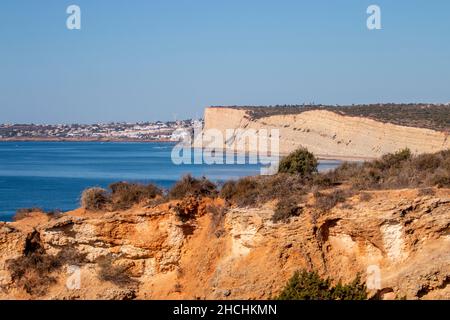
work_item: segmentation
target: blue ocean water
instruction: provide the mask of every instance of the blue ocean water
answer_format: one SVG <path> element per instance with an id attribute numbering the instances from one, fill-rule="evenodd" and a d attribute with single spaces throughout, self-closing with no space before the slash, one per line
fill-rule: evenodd
<path id="1" fill-rule="evenodd" d="M 9 221 L 17 209 L 22 208 L 38 207 L 48 210 L 58 209 L 65 211 L 78 208 L 81 192 L 86 188 L 94 186 L 106 187 L 113 182 L 121 181 L 154 183 L 164 188 L 168 188 L 181 177 L 188 173 L 198 177 L 205 176 L 214 181 L 219 182 L 229 179 L 235 179 L 239 177 L 259 174 L 259 165 L 250 164 L 238 165 L 174 165 L 171 160 L 171 153 L 174 143 L 77 142 L 0 142 L 0 220 Z M 328 161 L 320 163 L 320 170 L 336 166 L 338 162 Z"/>

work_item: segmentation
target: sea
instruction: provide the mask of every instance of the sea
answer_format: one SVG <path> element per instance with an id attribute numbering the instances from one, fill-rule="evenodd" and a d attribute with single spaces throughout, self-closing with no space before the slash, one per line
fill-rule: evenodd
<path id="1" fill-rule="evenodd" d="M 0 142 L 0 221 L 10 221 L 17 209 L 37 207 L 46 210 L 55 210 L 68 211 L 79 207 L 80 197 L 83 190 L 87 188 L 96 186 L 105 188 L 112 183 L 120 181 L 147 183 L 153 183 L 165 189 L 169 188 L 184 175 L 191 174 L 196 177 L 205 177 L 219 184 L 227 180 L 260 174 L 260 164 L 189 164 L 175 165 L 171 159 L 171 153 L 175 143 L 165 142 L 60 142 Z M 320 161 L 319 170 L 326 170 L 336 167 L 340 161 Z"/>

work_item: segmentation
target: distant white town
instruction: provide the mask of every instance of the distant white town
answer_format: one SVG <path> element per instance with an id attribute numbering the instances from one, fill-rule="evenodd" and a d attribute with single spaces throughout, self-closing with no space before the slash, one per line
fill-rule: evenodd
<path id="1" fill-rule="evenodd" d="M 117 141 L 180 141 L 185 137 L 193 134 L 194 128 L 203 126 L 203 120 L 188 119 L 184 120 L 164 122 L 160 121 L 153 122 L 133 123 L 110 123 L 88 124 L 0 124 L 0 141 L 17 140 L 53 140 L 57 141 L 61 140 L 102 141 L 112 140 Z"/>

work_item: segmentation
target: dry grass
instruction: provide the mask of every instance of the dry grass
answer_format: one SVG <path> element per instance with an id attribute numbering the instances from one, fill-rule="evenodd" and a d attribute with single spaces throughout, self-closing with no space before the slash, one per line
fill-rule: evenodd
<path id="1" fill-rule="evenodd" d="M 12 218 L 13 221 L 16 222 L 32 216 L 37 213 L 46 214 L 49 219 L 55 219 L 61 216 L 62 215 L 62 211 L 58 209 L 47 211 L 41 208 L 23 208 L 18 210 L 17 210 L 15 214 Z"/>
<path id="2" fill-rule="evenodd" d="M 103 281 L 107 281 L 112 283 L 120 287 L 126 287 L 138 285 L 138 281 L 132 278 L 129 273 L 126 267 L 122 265 L 116 264 L 114 260 L 111 256 L 107 256 L 100 260 L 98 264 L 100 268 L 98 274 L 98 278 Z"/>
<path id="3" fill-rule="evenodd" d="M 436 193 L 434 189 L 430 188 L 420 188 L 418 192 L 418 196 L 432 196 L 436 194 L 434 193 Z"/>
<path id="4" fill-rule="evenodd" d="M 87 189 L 83 191 L 81 199 L 81 206 L 87 210 L 95 211 L 110 210 L 125 210 L 131 208 L 133 205 L 152 200 L 162 195 L 162 190 L 152 184 L 147 185 L 134 183 L 120 182 L 109 185 L 110 192 L 105 189 L 96 187 Z"/>
<path id="5" fill-rule="evenodd" d="M 38 232 L 33 232 L 27 238 L 25 246 L 24 254 L 14 259 L 7 260 L 6 265 L 11 275 L 12 279 L 17 286 L 23 288 L 28 294 L 40 296 L 45 294 L 50 286 L 56 282 L 56 277 L 52 274 L 65 265 L 79 265 L 84 262 L 85 256 L 80 254 L 73 249 L 66 249 L 62 250 L 56 255 L 51 255 L 47 254 L 41 244 L 40 235 Z"/>
<path id="6" fill-rule="evenodd" d="M 205 178 L 197 179 L 190 175 L 186 175 L 171 188 L 168 195 L 170 199 L 181 199 L 187 196 L 200 196 L 213 197 L 218 194 L 217 185 Z"/>
<path id="7" fill-rule="evenodd" d="M 352 187 L 359 190 L 380 189 L 409 188 L 440 187 L 450 187 L 450 150 L 444 151 L 433 154 L 424 154 L 416 156 L 407 155 L 408 151 L 402 150 L 396 153 L 385 155 L 381 159 L 360 164 L 344 164 L 339 167 L 327 175 L 340 182 L 344 181 L 350 183 Z"/>
<path id="8" fill-rule="evenodd" d="M 133 205 L 147 200 L 165 202 L 176 199 L 180 200 L 188 198 L 214 197 L 218 195 L 226 201 L 227 206 L 249 207 L 260 206 L 270 201 L 277 200 L 279 204 L 273 221 L 280 221 L 297 213 L 290 204 L 294 202 L 301 203 L 304 195 L 311 193 L 315 194 L 315 208 L 320 212 L 326 211 L 343 202 L 349 197 L 358 193 L 361 201 L 370 201 L 370 195 L 362 192 L 364 191 L 384 189 L 450 187 L 450 150 L 443 151 L 432 154 L 413 155 L 407 148 L 394 153 L 387 154 L 376 160 L 359 163 L 351 163 L 345 162 L 335 169 L 324 173 L 319 173 L 312 171 L 307 174 L 295 170 L 281 173 L 271 176 L 259 176 L 242 178 L 235 181 L 228 181 L 224 183 L 219 192 L 216 184 L 205 178 L 198 179 L 189 175 L 185 176 L 172 187 L 166 195 L 162 196 L 162 191 L 153 185 L 144 185 L 121 183 L 111 185 L 111 193 L 99 188 L 88 189 L 83 193 L 82 200 L 83 207 L 92 210 L 104 210 L 108 208 L 125 209 Z M 180 203 L 180 206 L 174 208 L 183 219 L 191 215 L 193 206 L 188 203 Z M 303 161 L 293 161 L 301 164 Z"/>
<path id="9" fill-rule="evenodd" d="M 244 207 L 261 205 L 269 201 L 283 198 L 290 194 L 303 195 L 307 193 L 307 188 L 309 179 L 298 174 L 289 174 L 281 173 L 271 176 L 263 176 L 247 177 L 234 181 L 227 181 L 223 186 L 220 192 L 220 196 L 230 204 Z"/>
<path id="10" fill-rule="evenodd" d="M 272 200 L 279 200 L 280 205 L 288 202 L 289 197 L 301 201 L 302 196 L 308 193 L 315 193 L 315 208 L 322 212 L 326 211 L 359 192 L 361 201 L 370 201 L 370 195 L 361 191 L 406 188 L 415 188 L 450 187 L 450 150 L 443 151 L 431 154 L 412 155 L 408 148 L 394 153 L 385 155 L 377 160 L 360 163 L 343 163 L 337 168 L 328 172 L 309 175 L 280 173 L 273 176 L 246 177 L 235 181 L 229 181 L 224 184 L 219 195 L 226 200 L 229 205 L 243 206 L 258 206 Z M 285 207 L 278 212 L 274 219 L 287 215 L 280 212 L 289 212 L 289 208 Z"/>
<path id="11" fill-rule="evenodd" d="M 95 188 L 90 188 L 83 191 L 81 198 L 81 207 L 87 210 L 96 211 L 105 210 L 109 204 L 111 200 L 110 201 L 110 196 L 106 190 L 102 188 L 94 187 Z"/>
<path id="12" fill-rule="evenodd" d="M 292 197 L 283 198 L 278 202 L 274 213 L 272 217 L 272 220 L 274 223 L 279 222 L 286 222 L 292 217 L 299 216 L 302 212 L 303 208 L 299 206 L 299 199 L 295 197 L 291 196 Z"/>
<path id="13" fill-rule="evenodd" d="M 367 202 L 371 200 L 372 199 L 372 195 L 370 193 L 366 192 L 361 192 L 359 195 L 359 200 L 363 202 Z"/>
<path id="14" fill-rule="evenodd" d="M 26 218 L 31 216 L 34 213 L 45 213 L 45 211 L 41 208 L 21 208 L 23 209 L 18 209 L 15 214 L 12 218 L 13 221 L 18 221 Z"/>
<path id="15" fill-rule="evenodd" d="M 328 211 L 335 207 L 337 204 L 345 202 L 347 198 L 353 195 L 353 192 L 350 190 L 346 190 L 339 189 L 329 192 L 320 192 L 318 191 L 314 193 L 314 197 L 315 201 L 314 204 L 314 208 L 318 209 L 319 211 L 324 212 Z"/>
<path id="16" fill-rule="evenodd" d="M 111 191 L 111 198 L 112 210 L 123 210 L 131 208 L 133 205 L 156 198 L 158 196 L 162 195 L 162 190 L 152 184 L 144 185 L 140 184 L 121 182 L 110 184 L 109 188 Z"/>

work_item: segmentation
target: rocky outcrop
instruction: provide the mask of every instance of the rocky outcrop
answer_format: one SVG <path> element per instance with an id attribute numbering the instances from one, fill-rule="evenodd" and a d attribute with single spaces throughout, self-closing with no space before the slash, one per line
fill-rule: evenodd
<path id="1" fill-rule="evenodd" d="M 240 129 L 247 130 L 252 129 L 257 132 L 262 129 L 278 129 L 280 133 L 280 153 L 286 154 L 301 146 L 308 148 L 310 151 L 323 158 L 337 158 L 341 159 L 364 158 L 376 158 L 384 154 L 397 151 L 406 147 L 415 153 L 431 153 L 450 148 L 449 133 L 421 128 L 409 127 L 386 123 L 366 118 L 347 116 L 324 110 L 305 111 L 301 113 L 288 115 L 275 115 L 254 119 L 250 115 L 246 110 L 222 107 L 212 107 L 205 110 L 205 130 L 215 129 L 220 131 L 225 138 L 227 129 Z M 213 147 L 220 147 L 233 148 L 239 151 L 255 151 L 244 135 L 240 135 L 237 131 L 230 139 L 209 145 Z"/>
<path id="2" fill-rule="evenodd" d="M 420 196 L 417 190 L 370 191 L 370 200 L 363 201 L 356 195 L 326 213 L 318 215 L 313 209 L 306 206 L 301 215 L 285 223 L 272 223 L 273 203 L 257 208 L 232 208 L 224 211 L 221 200 L 193 200 L 150 207 L 138 207 L 122 212 L 99 213 L 87 212 L 81 209 L 51 219 L 38 213 L 15 223 L 0 223 L 0 298 L 37 299 L 263 299 L 275 296 L 294 271 L 300 269 L 316 270 L 322 275 L 349 282 L 359 272 L 372 288 L 371 295 L 378 295 L 383 298 L 434 299 L 450 299 L 450 189 L 440 189 L 432 196 Z M 31 290 L 27 285 L 42 286 L 41 290 Z M 29 263 L 21 274 L 20 263 Z M 32 269 L 43 266 L 48 269 L 42 271 Z M 179 209 L 182 205 L 190 206 L 185 210 Z M 191 212 L 185 215 L 180 216 L 180 212 Z M 33 279 L 38 274 L 41 280 Z"/>

